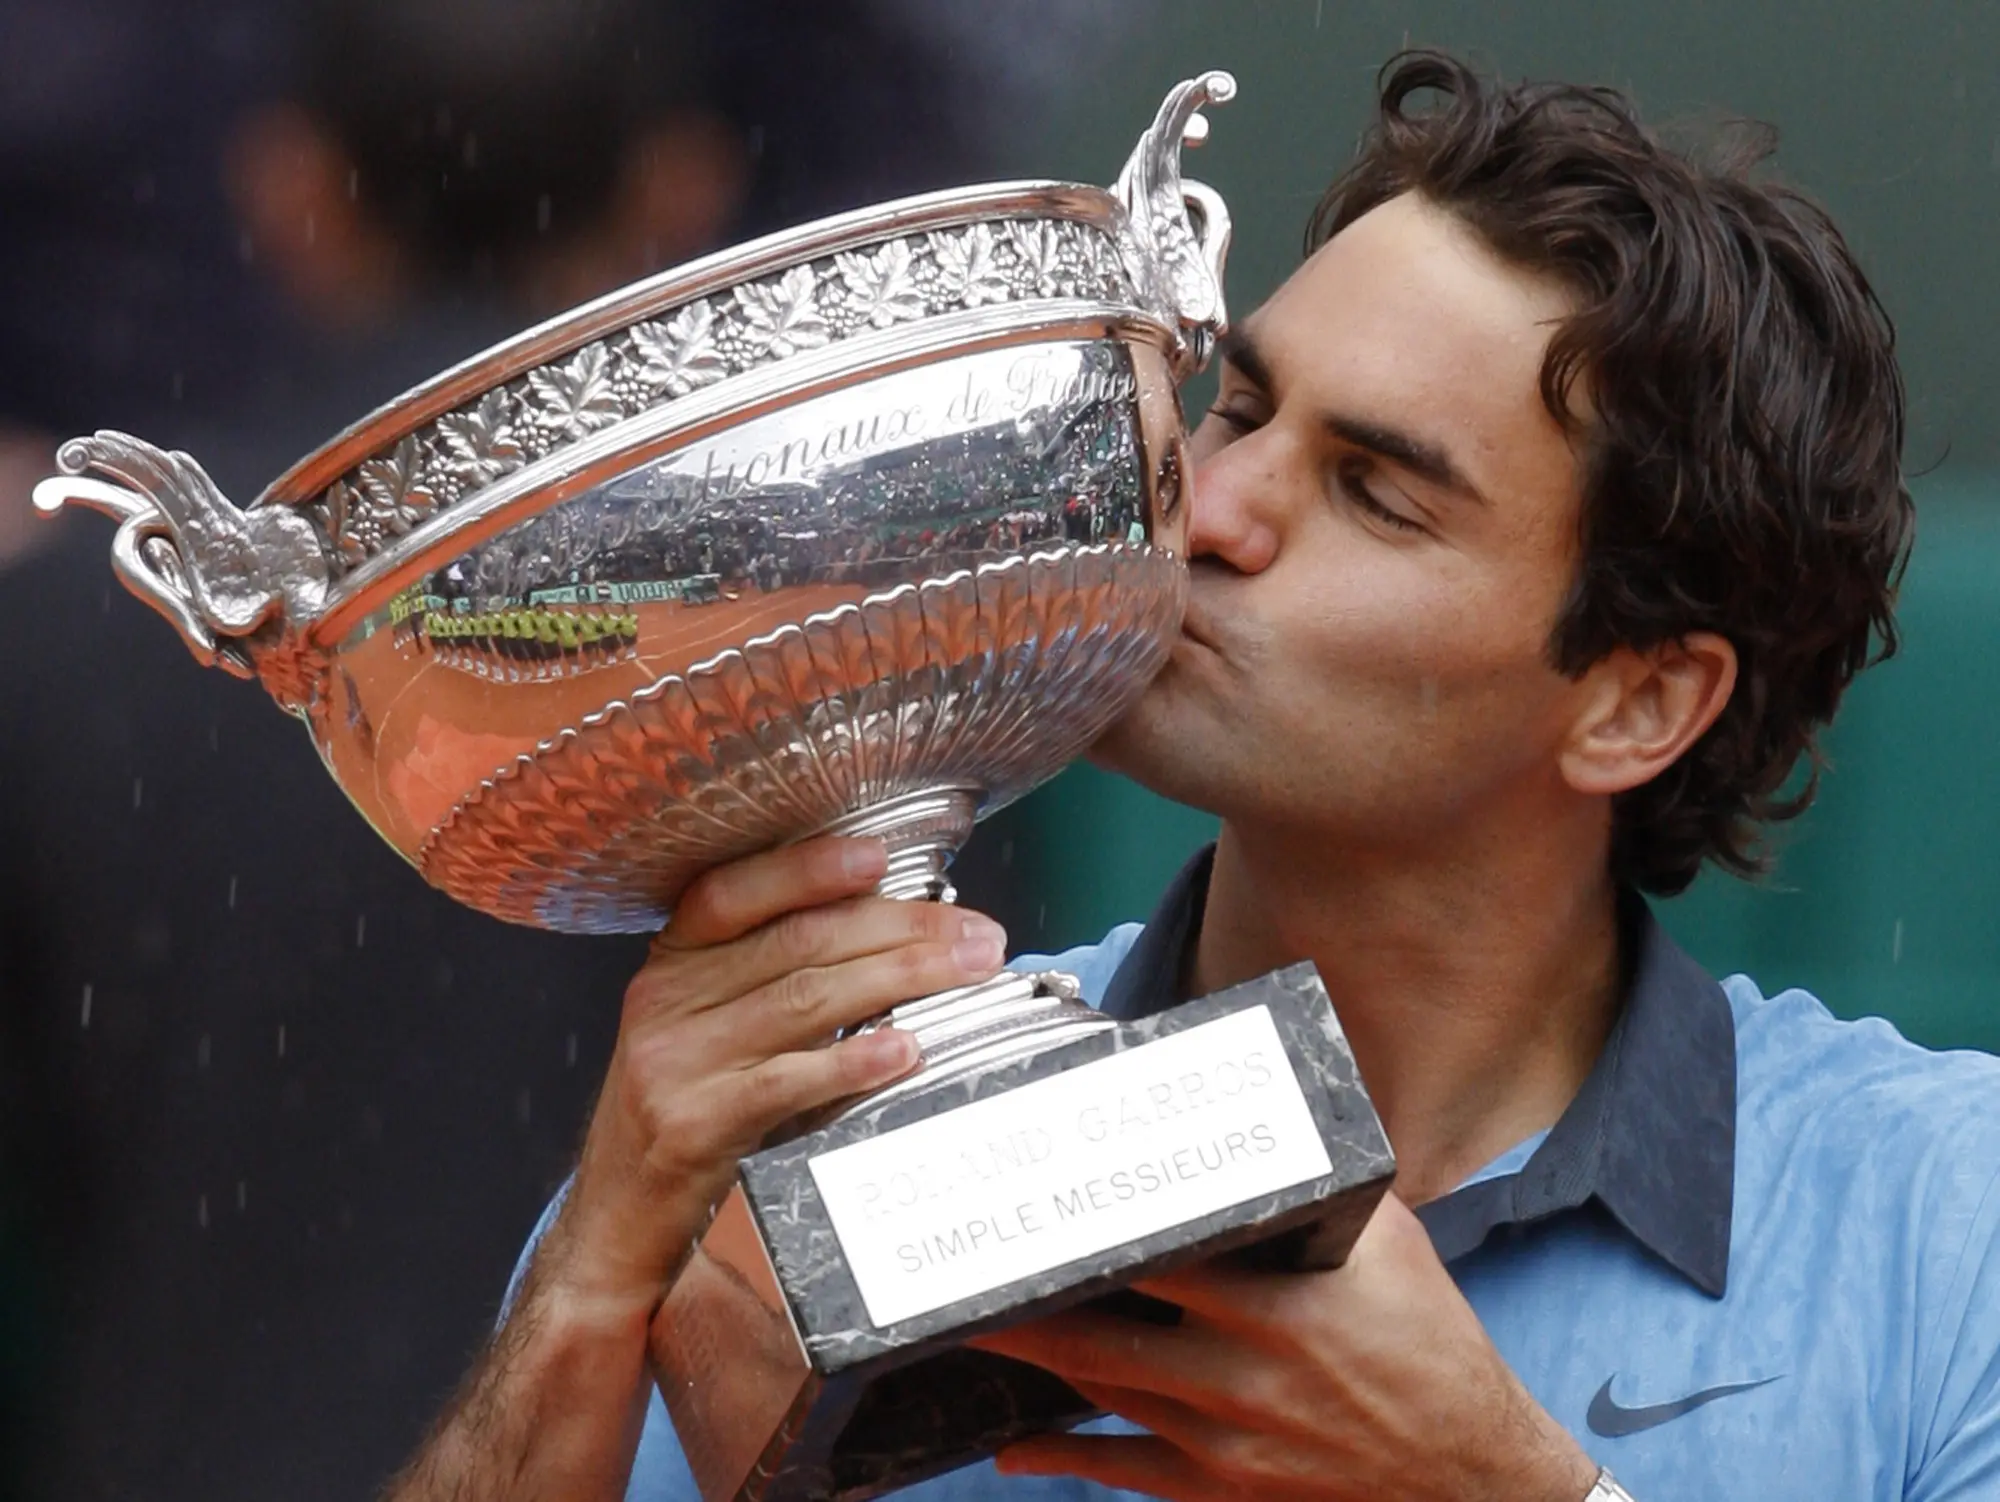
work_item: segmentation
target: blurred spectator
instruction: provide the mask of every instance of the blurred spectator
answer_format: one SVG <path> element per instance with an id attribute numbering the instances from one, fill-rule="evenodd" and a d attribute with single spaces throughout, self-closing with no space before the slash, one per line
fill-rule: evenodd
<path id="1" fill-rule="evenodd" d="M 430 0 L 317 0 L 308 8 L 303 76 L 297 97 L 258 110 L 235 131 L 227 174 L 244 222 L 296 306 L 349 337 L 382 326 L 419 292 L 488 298 L 515 311 L 552 312 L 706 250 L 735 222 L 748 176 L 745 131 L 718 114 L 710 27 L 698 6 L 613 0 Z"/>

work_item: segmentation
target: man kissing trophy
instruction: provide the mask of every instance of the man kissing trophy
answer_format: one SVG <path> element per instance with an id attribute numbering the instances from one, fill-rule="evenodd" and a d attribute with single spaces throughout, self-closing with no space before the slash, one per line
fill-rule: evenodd
<path id="1" fill-rule="evenodd" d="M 1113 189 L 1028 181 L 942 192 L 853 212 L 730 250 L 607 295 L 449 370 L 352 426 L 237 508 L 192 459 L 110 431 L 68 442 L 36 505 L 81 504 L 119 517 L 112 564 L 128 588 L 173 622 L 199 660 L 257 680 L 305 724 L 328 770 L 374 828 L 432 883 L 463 903 L 508 921 L 579 933 L 658 931 L 702 871 L 772 846 L 830 832 L 884 840 L 883 895 L 949 903 L 946 865 L 978 819 L 1044 781 L 1101 735 L 1165 660 L 1185 599 L 1186 438 L 1177 391 L 1224 329 L 1225 205 L 1178 167 L 1234 81 L 1212 72 L 1173 89 Z M 1099 1016 L 1061 973 L 1012 974 L 909 1001 L 876 1020 L 915 1035 L 922 1062 L 885 1088 L 807 1114 L 748 1158 L 653 1321 L 654 1372 L 705 1497 L 870 1497 L 1091 1414 L 1091 1405 L 1053 1376 L 960 1341 L 1234 1248 L 1327 1265 L 1340 1259 L 1393 1173 L 1388 1147 L 1315 971 L 1304 964 L 1129 1024 Z"/>

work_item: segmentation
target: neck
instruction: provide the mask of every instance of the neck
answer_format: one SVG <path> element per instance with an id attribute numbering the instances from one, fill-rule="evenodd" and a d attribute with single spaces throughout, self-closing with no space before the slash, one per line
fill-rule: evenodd
<path id="1" fill-rule="evenodd" d="M 1412 1205 L 1442 1195 L 1516 1142 L 1554 1124 L 1589 1074 L 1614 1020 L 1620 995 L 1616 895 L 1606 864 L 1608 833 L 1601 819 L 1583 815 L 1566 834 L 1546 823 L 1476 841 L 1455 841 L 1448 860 L 1425 860 L 1404 849 L 1381 853 L 1329 848 L 1325 837 L 1226 823 L 1217 850 L 1191 982 L 1191 994 L 1205 994 L 1302 958 L 1316 963 L 1398 1158 L 1397 1194 Z"/>

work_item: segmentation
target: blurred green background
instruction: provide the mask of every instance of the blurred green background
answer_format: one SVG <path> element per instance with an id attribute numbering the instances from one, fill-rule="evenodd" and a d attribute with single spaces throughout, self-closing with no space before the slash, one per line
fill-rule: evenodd
<path id="1" fill-rule="evenodd" d="M 1247 312 L 1296 265 L 1304 219 L 1370 116 L 1374 73 L 1403 44 L 1447 46 L 1504 75 L 1614 84 L 1633 92 L 1652 122 L 1750 116 L 1779 128 L 1778 172 L 1831 207 L 1898 323 L 1913 415 L 1907 466 L 1918 475 L 1919 541 L 1904 594 L 1905 651 L 1859 680 L 1827 745 L 1832 764 L 1818 805 L 1782 835 L 1777 872 L 1755 887 L 1711 871 L 1663 912 L 1671 928 L 1712 971 L 1751 973 L 1767 991 L 1804 985 L 1843 1015 L 1882 1014 L 1925 1043 L 2000 1048 L 2000 934 L 1989 916 L 2000 896 L 2000 809 L 1986 787 L 2000 712 L 2000 296 L 1990 275 L 2000 234 L 2000 5 L 1925 3 L 1384 3 L 1380 0 L 1193 0 L 1134 6 L 1127 50 L 1105 59 L 1100 84 L 1041 136 L 1037 171 L 1105 181 L 1168 82 L 1211 66 L 1232 69 L 1241 87 L 1189 169 L 1224 192 L 1235 216 L 1231 306 Z M 995 832 L 1039 899 L 1016 937 L 1050 947 L 1090 939 L 1118 920 L 1143 916 L 1184 855 L 1210 833 L 1213 822 L 1090 769 L 1073 770 L 1003 819 Z"/>

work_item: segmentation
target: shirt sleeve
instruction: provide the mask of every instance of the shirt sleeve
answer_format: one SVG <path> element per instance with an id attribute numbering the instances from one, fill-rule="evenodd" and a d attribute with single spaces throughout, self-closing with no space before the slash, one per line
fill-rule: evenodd
<path id="1" fill-rule="evenodd" d="M 1947 1203 L 1929 1229 L 1941 1244 L 1959 1246 L 1925 1341 L 1930 1348 L 1913 1412 L 1930 1418 L 1911 1438 L 1916 1460 L 1905 1495 L 1908 1502 L 1983 1502 L 2000 1496 L 2000 1170 L 2000 1134 L 1987 1129 L 1973 1134 L 1977 1150 L 1959 1153 L 1966 1190 L 1956 1216 Z M 1949 1234 L 1963 1227 L 1963 1240 Z"/>
<path id="2" fill-rule="evenodd" d="M 1054 970 L 1067 972 L 1078 980 L 1083 1000 L 1093 1006 L 1099 1006 L 1112 977 L 1144 927 L 1137 923 L 1127 923 L 1114 928 L 1098 943 L 1074 948 L 1055 954 L 1019 954 L 1008 961 L 1008 968 L 1018 972 Z"/>
<path id="3" fill-rule="evenodd" d="M 650 1392 L 643 1430 L 625 1502 L 700 1502 L 699 1492 L 657 1386 L 653 1385 Z"/>

